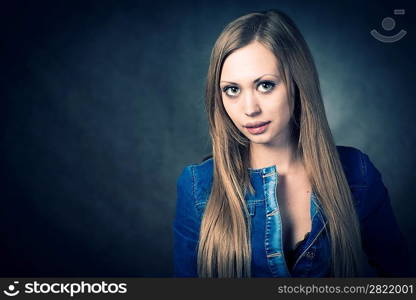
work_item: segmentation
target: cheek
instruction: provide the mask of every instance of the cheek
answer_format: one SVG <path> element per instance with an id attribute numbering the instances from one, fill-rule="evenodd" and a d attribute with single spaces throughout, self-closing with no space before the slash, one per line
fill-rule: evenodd
<path id="1" fill-rule="evenodd" d="M 288 97 L 286 92 L 286 88 L 284 86 L 280 86 L 279 90 L 276 92 L 275 97 L 275 101 L 272 101 L 270 107 L 270 111 L 272 111 L 282 119 L 286 120 L 286 119 L 290 118 L 290 111 Z"/>
<path id="2" fill-rule="evenodd" d="M 289 123 L 290 119 L 290 111 L 287 102 L 282 101 L 280 102 L 276 102 L 272 105 L 271 105 L 264 109 L 268 109 L 267 118 L 268 119 L 272 120 L 274 124 L 273 128 L 280 128 L 280 129 L 284 127 Z"/>
<path id="3" fill-rule="evenodd" d="M 277 119 L 286 119 L 290 115 L 289 108 L 289 107 L 286 101 L 282 100 L 278 100 L 265 107 L 265 111 L 269 112 L 272 116 L 273 117 Z"/>
<path id="4" fill-rule="evenodd" d="M 229 117 L 233 122 L 233 123 L 237 125 L 238 124 L 237 119 L 238 121 L 238 110 L 236 106 L 230 105 L 223 102 L 225 110 Z"/>

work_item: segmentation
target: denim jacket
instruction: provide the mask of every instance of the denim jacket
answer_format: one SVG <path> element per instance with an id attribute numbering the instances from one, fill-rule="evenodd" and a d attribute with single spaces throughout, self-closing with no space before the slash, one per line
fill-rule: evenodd
<path id="1" fill-rule="evenodd" d="M 310 200 L 311 231 L 294 251 L 294 263 L 290 269 L 286 263 L 282 237 L 282 221 L 280 215 L 276 192 L 279 175 L 276 166 L 248 170 L 255 194 L 246 193 L 245 199 L 251 218 L 251 244 L 252 254 L 251 277 L 330 277 L 330 259 L 331 255 L 329 235 L 327 228 L 327 221 L 316 194 L 312 192 Z M 382 181 L 381 176 L 366 154 L 353 147 L 337 146 L 338 153 L 352 194 L 356 211 L 359 219 L 363 249 L 368 259 L 367 272 L 365 276 L 396 277 L 410 277 L 410 258 L 407 243 L 398 226 L 391 205 L 388 192 Z M 197 249 L 202 216 L 211 191 L 213 172 L 213 159 L 209 158 L 201 163 L 186 166 L 177 180 L 177 191 L 176 214 L 173 224 L 174 244 L 174 277 L 197 277 Z"/>

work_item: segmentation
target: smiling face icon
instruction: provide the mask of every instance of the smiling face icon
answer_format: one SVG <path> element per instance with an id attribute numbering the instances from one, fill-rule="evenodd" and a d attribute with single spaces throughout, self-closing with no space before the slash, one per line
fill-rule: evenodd
<path id="1" fill-rule="evenodd" d="M 392 43 L 397 41 L 401 39 L 405 36 L 407 32 L 405 30 L 401 30 L 396 34 L 391 36 L 387 36 L 380 33 L 376 30 L 374 29 L 370 31 L 370 32 L 373 37 L 378 40 L 385 43 Z M 382 20 L 382 26 L 385 31 L 390 31 L 394 29 L 396 24 L 395 20 L 391 17 L 387 17 Z M 400 15 L 404 15 L 405 11 L 404 9 L 395 9 L 393 14 Z"/>
<path id="2" fill-rule="evenodd" d="M 8 287 L 8 290 L 5 290 L 3 291 L 5 295 L 10 296 L 15 296 L 19 294 L 20 292 L 21 291 L 17 290 L 15 285 L 16 285 L 20 282 L 18 281 L 14 281 L 14 284 L 10 284 Z"/>

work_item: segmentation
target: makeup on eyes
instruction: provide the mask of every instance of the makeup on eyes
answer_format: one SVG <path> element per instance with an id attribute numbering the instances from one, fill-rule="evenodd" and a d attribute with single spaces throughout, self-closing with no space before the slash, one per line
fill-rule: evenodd
<path id="1" fill-rule="evenodd" d="M 236 89 L 240 90 L 240 87 L 239 89 L 238 84 L 229 84 L 227 85 L 226 85 L 221 88 L 222 92 L 227 94 L 227 96 L 232 97 L 234 97 L 238 95 L 240 93 L 234 90 Z M 274 89 L 277 84 L 275 81 L 271 80 L 263 80 L 259 82 L 256 87 L 258 89 L 265 86 L 265 85 L 270 87 L 269 88 L 265 88 L 267 89 L 263 91 L 260 90 L 261 93 L 265 94 L 269 93 Z M 229 94 L 228 91 L 233 90 L 234 88 L 233 94 Z"/>
<path id="2" fill-rule="evenodd" d="M 270 73 L 268 74 L 264 74 L 254 80 L 253 79 L 253 84 L 257 84 L 257 89 L 261 84 L 268 83 L 272 85 L 271 91 L 272 90 L 280 80 L 280 76 L 277 74 Z M 222 87 L 221 90 L 222 92 L 226 93 L 226 91 L 230 88 L 239 88 L 239 84 L 235 82 L 223 80 L 221 80 L 221 84 L 223 82 L 228 83 L 228 84 Z M 271 76 L 276 78 L 278 80 L 266 79 L 262 80 L 263 77 L 267 77 L 265 76 Z M 232 96 L 228 95 L 231 97 L 234 97 Z"/>

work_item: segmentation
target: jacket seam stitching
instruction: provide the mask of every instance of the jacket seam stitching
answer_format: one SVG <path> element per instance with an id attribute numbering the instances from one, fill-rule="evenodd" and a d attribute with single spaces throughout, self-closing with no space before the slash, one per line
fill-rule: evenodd
<path id="1" fill-rule="evenodd" d="M 368 174 L 367 165 L 365 161 L 365 159 L 364 152 L 363 154 L 360 150 L 360 159 L 362 175 L 364 179 L 364 186 L 368 187 Z"/>
<path id="2" fill-rule="evenodd" d="M 192 186 L 192 197 L 194 205 L 194 209 L 197 213 L 196 207 L 196 203 L 195 190 L 195 175 L 194 166 L 191 165 L 191 170 Z"/>

